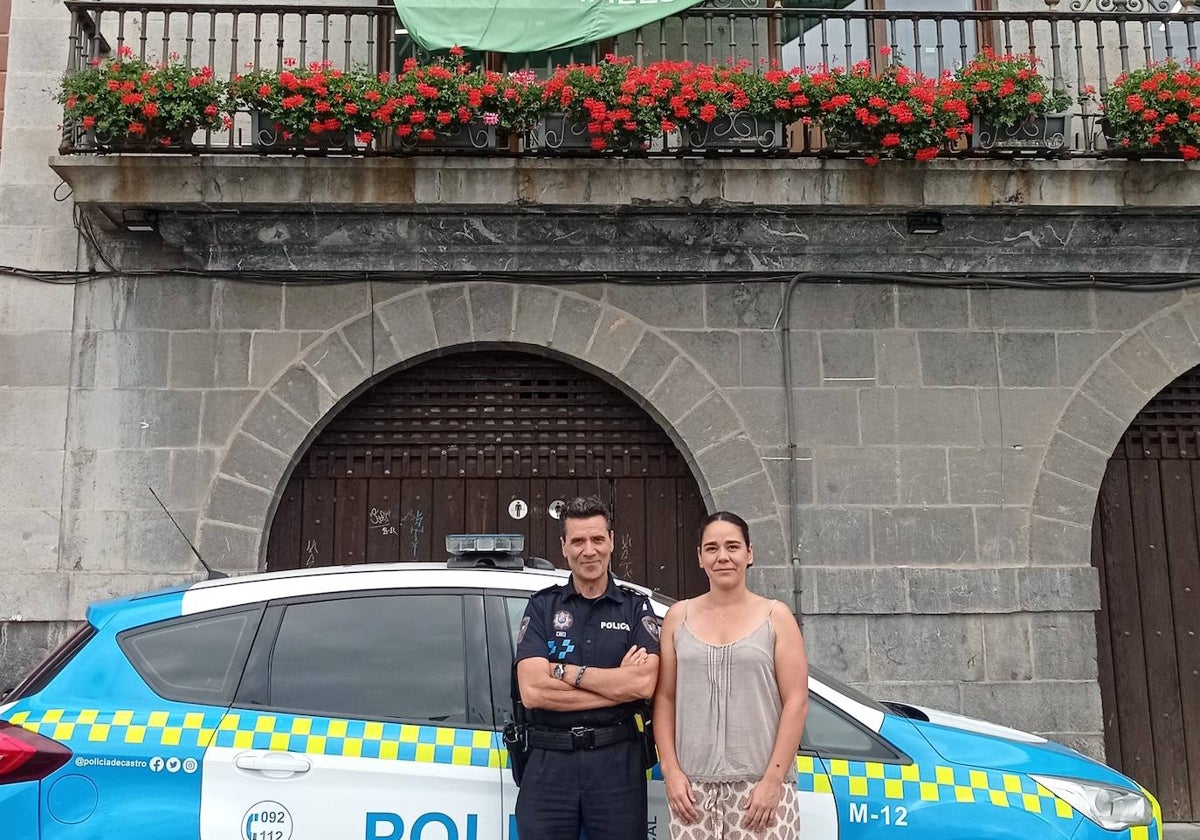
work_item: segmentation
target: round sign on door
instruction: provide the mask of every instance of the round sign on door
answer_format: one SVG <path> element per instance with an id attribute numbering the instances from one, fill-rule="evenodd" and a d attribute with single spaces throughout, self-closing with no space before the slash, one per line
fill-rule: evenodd
<path id="1" fill-rule="evenodd" d="M 561 518 L 562 511 L 565 506 L 565 502 L 561 499 L 557 499 L 548 505 L 548 513 L 553 519 L 558 520 Z"/>
<path id="2" fill-rule="evenodd" d="M 527 515 L 529 510 L 529 506 L 524 500 L 518 499 L 513 499 L 508 506 L 508 512 L 511 518 L 515 520 L 523 520 Z"/>

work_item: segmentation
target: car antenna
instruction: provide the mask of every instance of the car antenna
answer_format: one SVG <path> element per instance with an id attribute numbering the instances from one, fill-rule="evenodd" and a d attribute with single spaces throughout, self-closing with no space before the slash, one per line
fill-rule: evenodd
<path id="1" fill-rule="evenodd" d="M 228 578 L 229 574 L 212 569 L 203 558 L 195 546 L 191 541 L 154 490 L 153 487 L 148 485 L 148 489 L 187 544 L 207 573 L 207 579 L 212 580 Z"/>

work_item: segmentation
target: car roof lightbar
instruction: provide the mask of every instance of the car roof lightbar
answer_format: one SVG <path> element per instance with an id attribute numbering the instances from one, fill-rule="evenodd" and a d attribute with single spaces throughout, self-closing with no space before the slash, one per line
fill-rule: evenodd
<path id="1" fill-rule="evenodd" d="M 553 569 L 554 565 L 541 558 L 526 558 L 522 556 L 525 544 L 525 536 L 520 534 L 454 534 L 446 536 L 446 551 L 450 556 L 447 562 L 447 568 L 496 568 L 509 569 L 538 568 Z"/>

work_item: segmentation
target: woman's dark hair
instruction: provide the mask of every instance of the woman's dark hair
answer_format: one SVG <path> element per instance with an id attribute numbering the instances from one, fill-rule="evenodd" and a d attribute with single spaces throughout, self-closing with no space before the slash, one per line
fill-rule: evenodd
<path id="1" fill-rule="evenodd" d="M 727 522 L 736 526 L 741 532 L 747 547 L 751 546 L 748 524 L 740 516 L 728 511 L 716 511 L 705 519 L 700 526 L 697 538 L 697 547 L 702 546 L 704 530 L 713 522 Z"/>

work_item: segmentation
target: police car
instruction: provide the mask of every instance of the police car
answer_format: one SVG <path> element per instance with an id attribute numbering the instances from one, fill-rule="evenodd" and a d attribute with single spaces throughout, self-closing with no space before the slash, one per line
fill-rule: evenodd
<path id="1" fill-rule="evenodd" d="M 565 579 L 566 572 L 524 568 L 517 539 L 459 538 L 449 564 L 336 567 L 223 579 L 95 604 L 85 626 L 0 703 L 0 836 L 5 840 L 99 840 L 116 837 L 196 840 L 513 840 L 515 795 L 500 732 L 509 714 L 509 685 L 514 642 L 528 595 Z M 797 765 L 804 836 L 830 840 L 1010 838 L 1161 839 L 1158 803 L 1132 780 L 1070 749 L 1028 734 L 951 714 L 900 704 L 882 705 L 813 668 L 810 681 L 810 710 Z M 668 838 L 668 812 L 657 770 L 651 777 L 647 840 Z M 664 615 L 668 604 L 656 597 L 655 610 Z"/>

